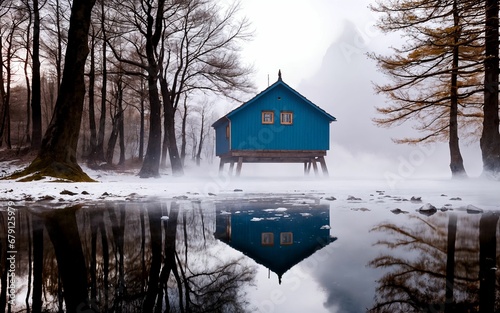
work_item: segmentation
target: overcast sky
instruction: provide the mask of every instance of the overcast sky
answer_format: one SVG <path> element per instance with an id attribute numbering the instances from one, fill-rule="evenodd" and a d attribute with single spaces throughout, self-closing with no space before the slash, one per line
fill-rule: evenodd
<path id="1" fill-rule="evenodd" d="M 242 11 L 251 22 L 255 31 L 255 39 L 245 47 L 245 54 L 249 62 L 253 62 L 256 70 L 256 82 L 259 89 L 267 87 L 267 78 L 269 74 L 271 83 L 276 80 L 278 68 L 282 70 L 288 84 L 297 86 L 301 81 L 310 78 L 318 69 L 326 52 L 330 45 L 341 33 L 343 21 L 348 20 L 363 28 L 373 25 L 374 18 L 367 8 L 369 1 L 363 0 L 354 1 L 334 0 L 242 0 Z"/>
<path id="2" fill-rule="evenodd" d="M 375 115 L 375 107 L 384 105 L 386 97 L 374 94 L 372 82 L 380 82 L 387 78 L 377 71 L 375 62 L 366 56 L 366 52 L 388 53 L 391 45 L 397 46 L 401 39 L 394 35 L 390 36 L 380 33 L 374 26 L 376 15 L 367 8 L 372 1 L 364 0 L 349 1 L 341 0 L 242 0 L 242 12 L 250 21 L 255 31 L 255 39 L 244 46 L 244 60 L 252 64 L 256 70 L 254 78 L 259 93 L 268 86 L 268 77 L 271 84 L 276 81 L 278 69 L 282 71 L 283 80 L 307 98 L 336 117 L 338 121 L 331 124 L 331 145 L 327 161 L 334 174 L 341 176 L 362 176 L 370 174 L 384 178 L 393 174 L 401 178 L 440 176 L 450 176 L 447 143 L 439 143 L 425 148 L 397 145 L 390 141 L 392 137 L 418 135 L 409 126 L 392 129 L 381 129 L 373 125 L 372 119 Z M 465 166 L 471 176 L 479 175 L 482 167 L 478 145 L 463 147 Z"/>

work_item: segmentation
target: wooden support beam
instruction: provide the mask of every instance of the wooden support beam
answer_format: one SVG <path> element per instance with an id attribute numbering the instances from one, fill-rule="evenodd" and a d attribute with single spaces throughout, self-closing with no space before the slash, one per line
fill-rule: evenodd
<path id="1" fill-rule="evenodd" d="M 229 175 L 232 176 L 236 162 L 236 170 L 235 176 L 239 176 L 241 173 L 242 163 L 300 163 L 304 164 L 304 174 L 308 176 L 313 168 L 316 176 L 319 176 L 318 166 L 318 162 L 320 163 L 323 174 L 327 177 L 329 175 L 324 156 L 326 155 L 326 151 L 312 151 L 302 150 L 286 151 L 282 150 L 262 151 L 250 151 L 241 150 L 237 151 L 231 151 L 223 155 L 219 156 L 221 159 L 219 167 L 219 174 L 223 171 L 225 163 L 229 163 Z"/>
<path id="2" fill-rule="evenodd" d="M 240 157 L 270 158 L 291 158 L 289 157 L 298 158 L 309 158 L 322 156 L 326 156 L 326 151 L 322 150 L 268 150 L 270 151 L 262 150 L 235 150 L 229 152 L 221 157 L 225 158 L 230 157 Z"/>
<path id="3" fill-rule="evenodd" d="M 327 167 L 326 162 L 323 156 L 321 157 L 318 158 L 318 159 L 321 165 L 324 176 L 327 177 L 329 176 L 328 168 Z"/>
<path id="4" fill-rule="evenodd" d="M 240 175 L 243 161 L 243 157 L 240 157 L 239 156 L 237 165 L 236 170 L 236 176 L 239 177 Z"/>
<path id="5" fill-rule="evenodd" d="M 318 170 L 317 161 L 316 159 L 312 159 L 312 161 L 311 161 L 313 165 L 314 171 L 316 176 L 318 176 Z"/>
<path id="6" fill-rule="evenodd" d="M 220 159 L 219 170 L 219 174 L 221 174 L 223 170 L 224 166 L 224 159 L 222 158 Z"/>

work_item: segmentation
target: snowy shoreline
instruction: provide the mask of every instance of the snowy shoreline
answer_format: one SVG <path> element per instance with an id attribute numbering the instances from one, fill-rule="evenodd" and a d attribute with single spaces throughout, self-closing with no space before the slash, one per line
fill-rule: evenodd
<path id="1" fill-rule="evenodd" d="M 141 179 L 132 172 L 121 173 L 108 171 L 97 171 L 86 168 L 83 169 L 98 182 L 91 183 L 71 183 L 46 181 L 22 182 L 0 180 L 0 203 L 13 202 L 17 205 L 29 205 L 34 204 L 47 206 L 108 201 L 142 201 L 156 199 L 170 199 L 206 201 L 274 197 L 278 196 L 311 197 L 334 203 L 338 207 L 356 208 L 365 207 L 371 208 L 380 207 L 412 210 L 427 203 L 439 208 L 459 209 L 472 205 L 486 211 L 500 211 L 500 182 L 491 181 L 475 178 L 459 181 L 444 178 L 420 179 L 405 179 L 394 183 L 385 179 L 370 178 L 366 179 L 350 179 L 334 177 L 327 178 L 310 176 L 265 175 L 261 173 L 255 176 L 231 177 L 224 173 L 220 176 L 214 167 L 201 170 L 194 169 L 182 177 L 174 177 L 164 174 L 161 178 Z M 17 168 L 6 162 L 0 162 L 4 175 L 12 172 Z M 421 198 L 421 201 L 410 201 L 412 197 Z"/>

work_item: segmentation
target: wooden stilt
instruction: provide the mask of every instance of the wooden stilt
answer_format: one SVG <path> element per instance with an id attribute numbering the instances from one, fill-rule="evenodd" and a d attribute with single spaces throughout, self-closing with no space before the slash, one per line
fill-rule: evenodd
<path id="1" fill-rule="evenodd" d="M 238 160 L 238 161 L 236 169 L 236 176 L 239 177 L 241 172 L 242 165 L 243 159 L 243 157 L 239 157 Z"/>
<path id="2" fill-rule="evenodd" d="M 240 176 L 243 162 L 248 163 L 290 163 L 303 164 L 304 172 L 305 176 L 310 175 L 313 169 L 315 176 L 320 176 L 319 167 L 320 165 L 324 176 L 328 177 L 329 174 L 325 159 L 326 151 L 318 150 L 299 150 L 295 151 L 283 150 L 268 150 L 256 151 L 237 150 L 235 151 L 230 151 L 224 155 L 220 155 L 221 158 L 219 168 L 219 173 L 221 173 L 225 170 L 224 166 L 227 162 L 229 166 L 228 175 L 237 177 Z"/>
<path id="3" fill-rule="evenodd" d="M 230 163 L 229 172 L 229 176 L 232 176 L 234 167 L 234 163 L 236 162 L 232 161 Z"/>
<path id="4" fill-rule="evenodd" d="M 321 165 L 324 176 L 328 177 L 329 175 L 328 169 L 324 157 L 319 157 L 318 159 Z"/>
<path id="5" fill-rule="evenodd" d="M 224 166 L 224 160 L 221 158 L 219 166 L 219 174 L 221 174 L 223 170 Z"/>
<path id="6" fill-rule="evenodd" d="M 313 159 L 312 162 L 314 170 L 316 176 L 318 176 L 318 171 L 317 160 L 315 159 Z"/>

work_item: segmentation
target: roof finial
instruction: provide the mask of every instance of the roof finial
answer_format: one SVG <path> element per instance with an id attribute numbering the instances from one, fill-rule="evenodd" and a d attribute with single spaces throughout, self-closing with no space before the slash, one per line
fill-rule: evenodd
<path id="1" fill-rule="evenodd" d="M 281 81 L 282 79 L 281 70 L 279 70 L 278 73 L 278 80 Z"/>

